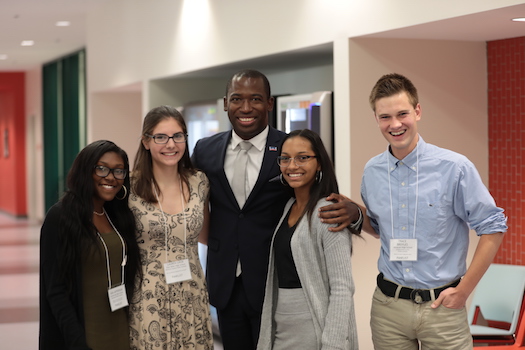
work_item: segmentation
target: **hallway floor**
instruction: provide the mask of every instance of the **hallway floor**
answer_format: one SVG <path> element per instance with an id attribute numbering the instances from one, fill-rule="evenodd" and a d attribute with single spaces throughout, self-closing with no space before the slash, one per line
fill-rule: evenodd
<path id="1" fill-rule="evenodd" d="M 38 350 L 38 317 L 39 277 L 38 273 L 39 267 L 39 245 L 40 223 L 31 223 L 24 219 L 18 219 L 0 212 L 0 341 L 0 349 L 11 350 Z M 223 350 L 220 341 L 216 341 L 215 350 Z"/>
<path id="2" fill-rule="evenodd" d="M 38 348 L 38 315 L 39 277 L 38 273 L 39 261 L 39 235 L 40 226 L 36 224 L 30 224 L 27 220 L 17 219 L 0 212 L 0 336 L 2 349 L 23 350 Z"/>

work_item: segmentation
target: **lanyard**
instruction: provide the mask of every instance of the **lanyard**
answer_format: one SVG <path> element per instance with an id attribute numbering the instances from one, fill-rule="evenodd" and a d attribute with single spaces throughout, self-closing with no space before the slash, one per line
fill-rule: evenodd
<path id="1" fill-rule="evenodd" d="M 165 236 L 166 262 L 168 262 L 169 261 L 168 256 L 168 239 L 169 227 L 167 223 L 167 219 L 165 214 L 164 212 L 156 190 L 154 186 L 153 189 L 156 196 L 157 201 L 164 220 L 162 223 L 163 226 L 165 231 Z M 184 222 L 184 252 L 187 260 L 187 251 L 186 232 L 186 228 L 187 224 L 186 223 L 185 206 L 182 189 L 182 179 L 181 181 L 179 177 L 180 192 L 181 194 L 181 202 L 183 210 L 182 211 Z"/>
<path id="2" fill-rule="evenodd" d="M 125 243 L 122 237 L 118 231 L 113 224 L 106 212 L 106 217 L 116 233 L 119 237 L 121 241 L 123 251 L 122 251 L 121 274 L 121 285 L 124 285 L 125 281 L 124 279 L 125 277 L 124 269 L 127 262 L 127 259 Z M 98 231 L 97 230 L 97 234 L 103 245 L 105 250 L 107 270 L 109 289 L 111 289 L 113 285 L 112 283 L 110 265 L 109 251 L 106 243 Z"/>
<path id="3" fill-rule="evenodd" d="M 415 205 L 414 221 L 413 228 L 413 238 L 416 239 L 416 228 L 417 214 L 418 202 L 419 180 L 418 182 L 419 174 L 419 159 L 418 148 L 416 145 L 416 182 Z M 391 231 L 392 239 L 394 239 L 394 228 L 393 207 L 393 203 L 391 185 L 390 157 L 387 154 L 387 168 L 388 178 L 389 190 L 390 200 L 391 222 Z M 389 146 L 387 146 L 387 150 L 389 153 Z M 408 182 L 407 185 L 408 187 Z"/>

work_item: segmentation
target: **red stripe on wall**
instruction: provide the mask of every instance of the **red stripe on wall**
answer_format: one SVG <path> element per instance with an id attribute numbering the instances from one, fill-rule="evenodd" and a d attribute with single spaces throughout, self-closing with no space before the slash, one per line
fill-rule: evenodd
<path id="1" fill-rule="evenodd" d="M 525 223 L 524 211 L 525 195 L 525 37 L 516 38 L 487 42 L 488 81 L 489 155 L 489 188 L 498 205 L 504 208 L 508 217 L 508 231 L 494 262 L 506 264 L 525 265 L 525 235 L 521 234 Z"/>
<path id="2" fill-rule="evenodd" d="M 27 216 L 26 195 L 25 130 L 25 73 L 21 72 L 11 72 L 7 73 L 0 73 L 0 210 L 16 216 Z"/>

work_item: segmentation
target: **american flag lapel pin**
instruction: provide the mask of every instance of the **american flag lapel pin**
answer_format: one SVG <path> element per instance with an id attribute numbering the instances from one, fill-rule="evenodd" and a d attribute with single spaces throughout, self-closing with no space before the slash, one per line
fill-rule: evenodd
<path id="1" fill-rule="evenodd" d="M 277 147 L 275 146 L 269 146 L 269 151 L 274 152 L 278 151 L 277 150 Z"/>

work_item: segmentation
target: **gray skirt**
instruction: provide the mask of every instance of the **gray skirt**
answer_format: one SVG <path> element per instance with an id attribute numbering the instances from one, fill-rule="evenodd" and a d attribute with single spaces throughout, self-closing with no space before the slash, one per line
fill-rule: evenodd
<path id="1" fill-rule="evenodd" d="M 318 344 L 313 323 L 313 319 L 307 304 L 303 289 L 299 288 L 295 289 L 285 289 L 279 288 L 278 295 L 277 305 L 274 317 L 276 327 L 273 350 L 288 350 L 292 349 L 311 350 L 319 350 Z"/>

